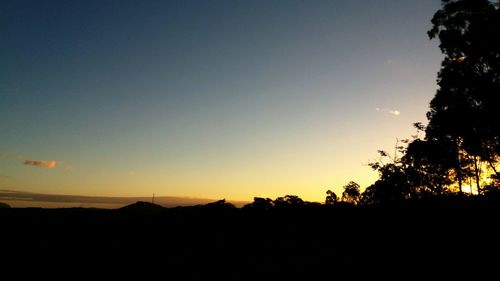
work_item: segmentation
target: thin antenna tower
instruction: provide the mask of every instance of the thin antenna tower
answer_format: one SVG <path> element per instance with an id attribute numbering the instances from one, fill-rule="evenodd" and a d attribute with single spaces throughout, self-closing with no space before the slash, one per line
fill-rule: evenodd
<path id="1" fill-rule="evenodd" d="M 153 194 L 152 200 L 152 204 L 154 204 L 155 196 L 154 192 Z"/>

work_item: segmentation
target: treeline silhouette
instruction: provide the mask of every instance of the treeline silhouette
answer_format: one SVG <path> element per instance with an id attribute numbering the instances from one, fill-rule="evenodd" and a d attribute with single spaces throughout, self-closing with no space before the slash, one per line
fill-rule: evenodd
<path id="1" fill-rule="evenodd" d="M 224 200 L 207 204 L 188 207 L 165 208 L 148 202 L 140 202 L 118 209 L 69 208 L 65 209 L 15 208 L 0 209 L 2 252 L 2 272 L 5 276 L 34 274 L 39 280 L 66 279 L 71 276 L 88 279 L 125 278 L 136 276 L 142 280 L 158 279 L 193 280 L 309 280 L 345 278 L 351 276 L 377 278 L 423 278 L 444 276 L 451 278 L 456 274 L 473 273 L 479 281 L 483 275 L 496 273 L 500 246 L 497 223 L 500 212 L 498 201 L 491 204 L 470 201 L 442 204 L 448 201 L 429 202 L 423 205 L 421 200 L 398 206 L 363 206 L 342 201 L 332 204 L 308 203 L 295 196 L 286 196 L 275 199 L 259 198 L 239 209 Z"/>

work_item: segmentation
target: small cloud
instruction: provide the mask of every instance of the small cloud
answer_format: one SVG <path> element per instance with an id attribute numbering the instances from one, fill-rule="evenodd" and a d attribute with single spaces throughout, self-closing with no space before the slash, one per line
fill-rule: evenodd
<path id="1" fill-rule="evenodd" d="M 389 65 L 391 65 L 395 62 L 391 59 L 387 59 L 389 60 L 386 60 L 386 64 Z"/>
<path id="2" fill-rule="evenodd" d="M 129 171 L 128 175 L 129 173 L 129 177 L 130 175 L 132 177 L 136 175 L 136 172 L 134 171 Z"/>
<path id="3" fill-rule="evenodd" d="M 395 116 L 399 116 L 400 115 L 400 111 L 396 110 L 389 110 L 388 113 Z"/>
<path id="4" fill-rule="evenodd" d="M 9 176 L 0 175 L 0 180 L 5 180 L 9 179 Z"/>
<path id="5" fill-rule="evenodd" d="M 45 168 L 52 169 L 56 168 L 57 164 L 58 163 L 54 160 L 49 161 L 31 160 L 25 160 L 24 163 L 24 165 L 28 165 L 40 167 Z"/>
<path id="6" fill-rule="evenodd" d="M 378 107 L 374 109 L 378 112 L 381 112 L 395 116 L 400 116 L 401 114 L 401 112 L 399 110 L 395 109 L 388 109 L 386 108 L 382 109 Z"/>

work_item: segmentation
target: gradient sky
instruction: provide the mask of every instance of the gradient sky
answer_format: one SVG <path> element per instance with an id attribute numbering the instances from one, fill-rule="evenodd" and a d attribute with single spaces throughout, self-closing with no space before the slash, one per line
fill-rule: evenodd
<path id="1" fill-rule="evenodd" d="M 276 197 L 292 193 L 310 201 L 322 201 L 328 188 L 340 194 L 344 185 L 351 180 L 358 182 L 363 188 L 374 182 L 377 176 L 366 164 L 377 158 L 377 149 L 392 150 L 397 138 L 407 138 L 416 133 L 411 123 L 424 122 L 428 104 L 436 89 L 436 76 L 442 57 L 435 41 L 430 41 L 426 35 L 431 18 L 440 5 L 438 0 L 224 1 L 90 1 L 44 1 L 2 0 L 0 6 L 0 188 L 34 192 L 83 195 L 134 196 L 165 195 L 250 200 L 255 196 Z"/>

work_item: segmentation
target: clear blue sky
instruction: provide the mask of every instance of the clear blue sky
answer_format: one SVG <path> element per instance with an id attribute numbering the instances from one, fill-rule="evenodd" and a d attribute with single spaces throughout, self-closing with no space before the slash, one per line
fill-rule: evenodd
<path id="1" fill-rule="evenodd" d="M 398 138 L 406 138 L 415 133 L 411 124 L 418 121 L 424 122 L 428 104 L 436 89 L 436 77 L 441 58 L 437 43 L 426 38 L 431 18 L 441 1 L 432 0 L 231 1 L 50 1 L 3 0 L 0 4 L 0 188 L 49 193 L 121 196 L 148 196 L 152 194 L 249 200 L 254 196 L 274 197 L 294 193 L 308 200 L 322 200 L 327 189 L 340 193 L 343 185 L 352 179 L 365 187 L 377 178 L 366 164 L 377 157 L 376 149 L 390 149 Z"/>

